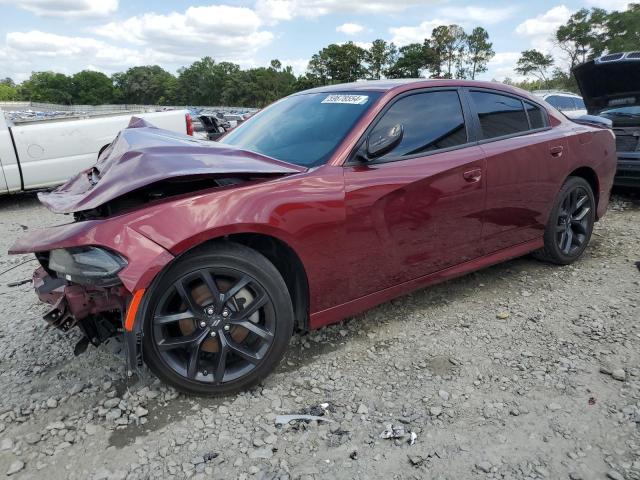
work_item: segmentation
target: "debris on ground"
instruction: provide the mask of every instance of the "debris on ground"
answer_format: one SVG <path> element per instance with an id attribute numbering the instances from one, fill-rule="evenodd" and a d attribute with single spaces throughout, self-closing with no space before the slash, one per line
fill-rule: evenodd
<path id="1" fill-rule="evenodd" d="M 293 414 L 289 415 L 280 415 L 276 416 L 275 421 L 276 426 L 280 425 L 283 426 L 289 424 L 290 422 L 297 421 L 308 423 L 312 421 L 325 422 L 333 422 L 333 420 L 323 416 L 312 415 L 302 414 Z"/>
<path id="2" fill-rule="evenodd" d="M 324 416 L 326 413 L 335 411 L 335 407 L 331 404 L 329 402 L 325 402 L 315 406 L 309 407 L 302 409 L 301 413 L 304 414 L 316 416 Z"/>
<path id="3" fill-rule="evenodd" d="M 145 369 L 127 380 L 124 354 L 113 355 L 109 347 L 90 348 L 78 359 L 72 355 L 81 334 L 63 335 L 47 327 L 41 317 L 47 310 L 29 290 L 30 286 L 6 289 L 6 284 L 28 278 L 36 265 L 34 256 L 15 258 L 1 253 L 0 332 L 0 476 L 57 480 L 140 480 L 148 478 L 234 479 L 407 478 L 547 480 L 554 479 L 640 480 L 640 277 L 629 259 L 640 259 L 640 195 L 613 193 L 611 210 L 595 225 L 596 233 L 581 260 L 563 267 L 546 264 L 525 256 L 395 299 L 340 323 L 304 335 L 294 334 L 287 354 L 276 371 L 255 388 L 219 399 L 186 396 L 162 383 Z M 26 225 L 29 231 L 60 223 L 61 219 L 40 206 L 34 193 L 3 197 L 0 251 L 4 253 Z M 404 438 L 378 438 L 389 422 L 391 433 L 403 426 Z M 509 312 L 508 320 L 495 319 L 498 312 Z M 412 430 L 418 437 L 410 447 Z"/>
<path id="4" fill-rule="evenodd" d="M 384 439 L 407 439 L 407 441 L 410 445 L 414 445 L 416 441 L 417 437 L 416 433 L 412 431 L 407 431 L 404 426 L 400 425 L 395 426 L 391 423 L 387 423 L 383 431 L 379 434 L 379 438 Z"/>

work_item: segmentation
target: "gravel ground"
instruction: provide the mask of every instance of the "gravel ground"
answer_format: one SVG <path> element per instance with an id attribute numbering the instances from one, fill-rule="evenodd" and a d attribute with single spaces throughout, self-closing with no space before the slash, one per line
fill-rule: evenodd
<path id="1" fill-rule="evenodd" d="M 149 372 L 127 380 L 117 341 L 74 358 L 72 352 L 79 335 L 64 336 L 46 326 L 40 318 L 46 307 L 38 304 L 29 284 L 9 288 L 8 282 L 29 278 L 34 262 L 17 267 L 0 278 L 0 446 L 0 473 L 22 478 L 74 479 L 213 478 L 319 478 L 640 479 L 640 273 L 633 262 L 640 260 L 640 195 L 619 191 L 606 217 L 598 225 L 584 259 L 569 267 L 550 266 L 525 257 L 405 296 L 337 325 L 294 338 L 286 361 L 260 386 L 237 396 L 216 400 L 183 396 L 159 383 Z M 1 252 L 23 231 L 61 221 L 41 207 L 32 194 L 0 198 Z M 276 427 L 276 414 L 321 413 L 332 422 L 297 423 Z M 0 255 L 0 272 L 29 258 Z M 401 438 L 380 438 L 389 427 Z M 410 431 L 418 436 L 412 446 Z"/>

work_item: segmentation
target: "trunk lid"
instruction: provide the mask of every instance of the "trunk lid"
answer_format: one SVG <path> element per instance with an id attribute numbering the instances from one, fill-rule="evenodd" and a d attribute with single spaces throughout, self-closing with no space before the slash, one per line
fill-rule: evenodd
<path id="1" fill-rule="evenodd" d="M 38 198 L 47 208 L 56 213 L 73 213 L 95 209 L 113 200 L 151 185 L 170 180 L 193 181 L 195 186 L 203 178 L 226 178 L 244 176 L 268 178 L 304 172 L 306 168 L 273 159 L 256 153 L 217 143 L 196 140 L 191 137 L 156 128 L 142 119 L 134 117 L 127 128 L 121 131 L 113 142 L 100 156 L 95 166 L 76 175 L 52 192 L 41 192 Z"/>

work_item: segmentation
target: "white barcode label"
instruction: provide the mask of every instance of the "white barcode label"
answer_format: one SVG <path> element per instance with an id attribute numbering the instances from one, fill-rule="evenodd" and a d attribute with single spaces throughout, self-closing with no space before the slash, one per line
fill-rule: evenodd
<path id="1" fill-rule="evenodd" d="M 367 103 L 369 97 L 366 95 L 354 95 L 336 94 L 329 95 L 320 103 L 327 104 L 342 104 L 363 105 Z"/>

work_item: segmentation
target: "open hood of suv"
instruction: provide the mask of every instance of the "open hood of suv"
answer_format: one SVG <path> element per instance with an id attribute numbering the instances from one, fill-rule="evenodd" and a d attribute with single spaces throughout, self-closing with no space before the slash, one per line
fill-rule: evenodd
<path id="1" fill-rule="evenodd" d="M 577 81 L 589 113 L 596 114 L 607 108 L 640 105 L 640 51 L 635 52 L 609 54 L 577 66 L 573 71 Z"/>
<path id="2" fill-rule="evenodd" d="M 78 174 L 53 191 L 40 193 L 39 198 L 44 205 L 55 213 L 69 213 L 92 210 L 120 197 L 148 186 L 169 181 L 193 182 L 194 188 L 203 179 L 248 177 L 252 179 L 279 176 L 304 172 L 306 168 L 280 161 L 252 152 L 213 142 L 195 140 L 191 137 L 156 128 L 141 119 L 133 117 L 128 127 L 120 132 L 114 141 L 100 156 L 95 166 Z"/>

